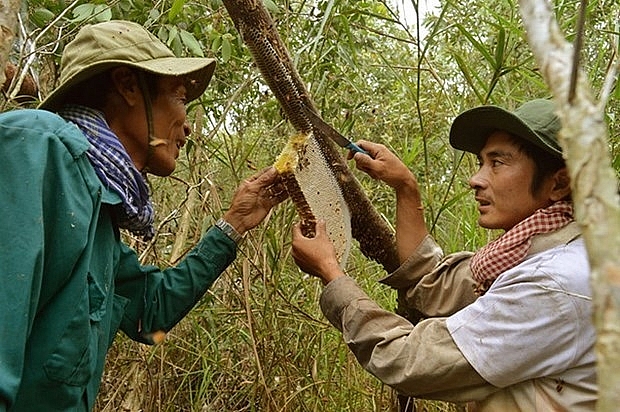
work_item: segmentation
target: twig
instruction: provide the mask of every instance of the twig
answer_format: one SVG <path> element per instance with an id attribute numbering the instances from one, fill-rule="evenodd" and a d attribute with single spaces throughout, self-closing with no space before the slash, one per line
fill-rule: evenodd
<path id="1" fill-rule="evenodd" d="M 153 248 L 155 244 L 157 239 L 157 235 L 160 231 L 163 226 L 164 226 L 170 221 L 177 217 L 179 210 L 177 209 L 173 209 L 168 216 L 161 221 L 156 230 L 156 234 L 149 242 L 147 246 L 144 251 L 140 254 L 139 259 L 140 262 L 143 263 L 149 251 Z"/>
<path id="2" fill-rule="evenodd" d="M 616 84 L 618 71 L 620 70 L 620 57 L 618 54 L 619 41 L 619 37 L 617 34 L 612 42 L 614 47 L 608 68 L 602 88 L 600 93 L 599 100 L 599 104 L 603 107 L 605 106 L 608 100 L 610 95 Z M 618 21 L 618 18 L 615 19 Z"/>
<path id="3" fill-rule="evenodd" d="M 568 101 L 571 105 L 575 96 L 576 86 L 579 69 L 580 54 L 583 42 L 583 38 L 585 22 L 585 18 L 587 11 L 588 0 L 581 0 L 580 12 L 579 16 L 576 39 L 575 41 L 573 59 L 568 98 Z"/>

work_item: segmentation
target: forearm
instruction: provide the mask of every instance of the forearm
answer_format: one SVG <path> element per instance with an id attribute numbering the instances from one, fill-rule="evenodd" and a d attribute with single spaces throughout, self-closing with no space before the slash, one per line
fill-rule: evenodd
<path id="1" fill-rule="evenodd" d="M 117 281 L 117 293 L 129 299 L 131 303 L 127 307 L 121 328 L 132 338 L 149 343 L 145 335 L 159 331 L 167 332 L 190 311 L 214 282 L 236 257 L 234 242 L 218 229 L 213 227 L 206 233 L 198 244 L 178 266 L 163 271 L 154 266 L 140 266 L 133 252 L 127 248 L 119 270 L 121 276 Z"/>
<path id="2" fill-rule="evenodd" d="M 403 263 L 416 249 L 428 233 L 424 218 L 424 211 L 420 194 L 417 183 L 412 174 L 411 178 L 395 189 L 396 197 L 396 243 L 400 262 Z"/>

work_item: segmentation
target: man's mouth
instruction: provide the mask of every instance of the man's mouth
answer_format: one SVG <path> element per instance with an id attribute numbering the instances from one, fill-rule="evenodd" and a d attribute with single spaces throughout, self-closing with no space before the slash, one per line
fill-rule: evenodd
<path id="1" fill-rule="evenodd" d="M 475 199 L 478 204 L 479 204 L 479 208 L 484 208 L 488 206 L 490 206 L 491 202 L 488 200 L 484 198 L 480 197 L 476 197 Z"/>

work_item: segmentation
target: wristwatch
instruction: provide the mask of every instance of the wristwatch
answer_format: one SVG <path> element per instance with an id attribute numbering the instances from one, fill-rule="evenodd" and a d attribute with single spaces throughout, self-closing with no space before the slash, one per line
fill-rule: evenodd
<path id="1" fill-rule="evenodd" d="M 242 235 L 229 223 L 222 218 L 221 218 L 216 221 L 215 226 L 219 229 L 232 240 L 238 245 L 243 239 Z"/>

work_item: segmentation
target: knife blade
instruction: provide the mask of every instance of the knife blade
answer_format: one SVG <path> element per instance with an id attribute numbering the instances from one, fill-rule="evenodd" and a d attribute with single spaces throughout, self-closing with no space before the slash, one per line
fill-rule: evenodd
<path id="1" fill-rule="evenodd" d="M 370 156 L 368 152 L 361 148 L 324 121 L 320 116 L 305 105 L 301 105 L 305 114 L 309 119 L 312 125 L 322 133 L 330 138 L 340 146 L 354 152 L 358 152 Z"/>

